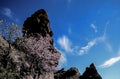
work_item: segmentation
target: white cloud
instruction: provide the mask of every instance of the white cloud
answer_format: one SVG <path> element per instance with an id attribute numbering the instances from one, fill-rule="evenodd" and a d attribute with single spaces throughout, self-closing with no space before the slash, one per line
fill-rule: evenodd
<path id="1" fill-rule="evenodd" d="M 97 28 L 95 24 L 91 24 L 90 26 L 95 32 L 96 34 L 98 32 Z"/>
<path id="2" fill-rule="evenodd" d="M 96 44 L 96 39 L 93 40 L 89 42 L 88 43 L 87 45 L 81 48 L 78 54 L 81 55 L 85 54 L 88 50 Z"/>
<path id="3" fill-rule="evenodd" d="M 108 51 L 112 51 L 112 48 L 110 44 L 106 42 L 106 34 L 103 34 L 102 36 L 95 38 L 87 43 L 88 44 L 80 48 L 79 46 L 72 46 L 72 42 L 68 39 L 68 37 L 64 35 L 65 36 L 60 37 L 57 41 L 57 42 L 60 46 L 65 52 L 68 52 L 72 54 L 76 53 L 79 55 L 83 55 L 87 53 L 90 49 L 98 43 L 102 43 L 100 42 L 105 43 L 105 45 L 108 50 Z M 75 53 L 73 53 L 73 52 L 74 52 Z"/>
<path id="4" fill-rule="evenodd" d="M 98 37 L 88 42 L 87 45 L 84 46 L 80 48 L 81 47 L 76 46 L 72 46 L 72 42 L 68 39 L 68 37 L 64 35 L 65 36 L 60 37 L 57 41 L 57 42 L 60 46 L 65 52 L 68 52 L 73 54 L 76 53 L 79 55 L 83 55 L 87 53 L 95 44 L 96 46 L 96 43 L 105 42 L 106 38 L 106 36 L 104 35 L 100 37 Z M 109 47 L 110 49 L 110 46 L 108 46 Z M 75 52 L 73 53 L 71 52 Z M 108 43 L 108 45 L 109 45 L 109 44 Z M 112 49 L 113 48 L 111 48 L 111 49 Z"/>
<path id="5" fill-rule="evenodd" d="M 71 43 L 69 39 L 67 38 L 69 37 L 63 36 L 62 37 L 57 40 L 59 41 L 57 41 L 61 48 L 67 52 L 72 52 Z"/>
<path id="6" fill-rule="evenodd" d="M 116 57 L 111 58 L 103 63 L 103 64 L 99 66 L 102 68 L 104 68 L 109 67 L 120 61 L 120 56 Z"/>
<path id="7" fill-rule="evenodd" d="M 91 41 L 89 41 L 87 45 L 82 47 L 81 48 L 79 51 L 78 55 L 83 55 L 89 51 L 96 43 L 103 42 L 105 41 L 106 37 L 104 34 L 103 36 L 99 37 L 96 38 Z"/>
<path id="8" fill-rule="evenodd" d="M 79 55 L 83 55 L 87 53 L 90 49 L 98 43 L 102 43 L 100 42 L 104 43 L 108 51 L 112 51 L 112 46 L 107 42 L 106 37 L 107 39 L 106 34 L 107 28 L 109 24 L 109 20 L 106 24 L 105 28 L 103 32 L 103 35 L 99 37 L 97 37 L 87 43 L 86 45 L 81 47 L 81 48 L 78 46 L 72 46 L 72 42 L 66 37 L 68 36 L 65 36 L 65 35 L 58 39 L 58 41 L 57 41 L 61 48 L 65 50 L 63 51 L 70 52 L 75 52 L 71 54 L 77 53 Z M 97 26 L 91 25 L 95 27 Z"/>
<path id="9" fill-rule="evenodd" d="M 108 24 L 108 22 L 107 22 L 103 35 L 99 37 L 95 38 L 91 41 L 89 41 L 87 45 L 82 47 L 81 48 L 79 51 L 78 55 L 82 55 L 89 51 L 95 44 L 101 42 L 105 42 L 106 38 L 106 31 Z M 97 27 L 93 24 L 89 25 L 92 27 L 90 28 L 93 28 L 95 32 L 99 32 L 97 31 Z M 110 49 L 108 50 L 112 50 L 112 48 L 109 43 L 106 43 L 106 47 Z"/>
<path id="10" fill-rule="evenodd" d="M 79 51 L 78 55 L 82 55 L 89 51 L 96 43 L 100 43 L 101 42 L 105 43 L 106 47 L 109 51 L 112 51 L 112 47 L 106 40 L 107 36 L 106 38 L 106 34 L 107 28 L 110 22 L 108 22 L 110 21 L 106 22 L 106 24 L 105 28 L 103 32 L 103 35 L 99 37 L 95 38 L 91 41 L 89 41 L 87 45 L 82 47 L 81 48 Z M 97 27 L 93 24 L 91 24 L 91 26 L 95 31 L 96 33 L 97 31 Z"/>

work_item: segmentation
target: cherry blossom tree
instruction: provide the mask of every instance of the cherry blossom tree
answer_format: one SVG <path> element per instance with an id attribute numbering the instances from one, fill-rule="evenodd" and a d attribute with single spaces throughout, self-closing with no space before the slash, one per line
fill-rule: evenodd
<path id="1" fill-rule="evenodd" d="M 4 38 L 8 41 L 9 45 L 9 50 L 11 46 L 11 45 L 15 40 L 16 39 L 22 35 L 21 29 L 20 28 L 17 24 L 13 23 L 7 23 L 6 21 L 0 20 L 0 35 L 4 37 L 6 37 Z"/>
<path id="2" fill-rule="evenodd" d="M 60 54 L 54 47 L 51 43 L 50 43 L 52 39 L 48 34 L 46 37 L 42 37 L 42 35 L 37 36 L 39 37 L 30 36 L 29 38 L 27 37 L 23 37 L 17 40 L 16 41 L 16 46 L 14 47 L 20 47 L 16 49 L 18 49 L 25 52 L 26 54 L 25 59 L 26 57 L 26 60 L 29 64 L 30 66 L 27 68 L 32 70 L 28 70 L 32 72 L 30 73 L 37 72 L 39 74 L 46 72 L 51 72 L 55 70 L 58 64 L 60 56 Z"/>

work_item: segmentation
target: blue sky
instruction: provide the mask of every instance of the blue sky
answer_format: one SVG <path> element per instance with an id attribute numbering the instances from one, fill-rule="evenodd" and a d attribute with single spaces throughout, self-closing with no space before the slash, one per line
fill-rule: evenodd
<path id="1" fill-rule="evenodd" d="M 81 74 L 85 71 L 85 67 L 89 66 L 92 62 L 93 63 L 95 64 L 98 71 L 101 75 L 103 79 L 119 79 L 120 77 L 119 72 L 120 74 L 120 67 L 119 69 L 120 63 L 120 35 L 119 37 L 120 31 L 119 32 L 120 26 L 120 0 L 0 0 L 0 19 L 5 20 L 8 22 L 12 22 L 16 23 L 21 26 L 25 22 L 23 21 L 37 10 L 42 8 L 46 10 L 49 16 L 50 21 L 50 25 L 54 33 L 53 40 L 54 38 L 54 44 L 57 49 L 61 52 L 62 56 L 61 56 L 59 68 L 65 67 L 67 69 L 74 66 L 75 67 L 79 68 L 79 70 Z"/>

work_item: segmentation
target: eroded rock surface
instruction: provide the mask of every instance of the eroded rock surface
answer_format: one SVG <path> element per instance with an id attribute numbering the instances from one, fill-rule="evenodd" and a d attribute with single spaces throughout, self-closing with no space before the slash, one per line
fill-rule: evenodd
<path id="1" fill-rule="evenodd" d="M 89 66 L 91 67 L 87 67 L 85 71 L 81 77 L 79 78 L 82 79 L 102 79 L 102 78 L 97 71 L 96 68 L 93 63 Z"/>
<path id="2" fill-rule="evenodd" d="M 77 68 L 73 67 L 68 70 L 65 70 L 64 68 L 60 70 L 55 72 L 55 76 L 54 74 L 55 79 L 79 79 L 80 78 L 80 74 Z"/>
<path id="3" fill-rule="evenodd" d="M 39 10 L 35 12 L 35 13 L 25 20 L 24 24 L 23 25 L 23 36 L 18 38 L 9 48 L 9 46 L 8 42 L 3 38 L 5 37 L 0 36 L 0 79 L 102 79 L 95 67 L 94 64 L 91 64 L 90 67 L 87 67 L 85 73 L 84 71 L 83 75 L 80 74 L 77 68 L 73 67 L 68 70 L 62 69 L 57 71 L 55 70 L 58 65 L 58 62 L 60 58 L 61 54 L 57 51 L 53 45 L 54 43 L 52 37 L 53 33 L 50 27 L 50 21 L 49 21 L 47 13 L 42 9 Z M 10 48 L 12 49 L 9 49 Z"/>
<path id="4" fill-rule="evenodd" d="M 102 78 L 97 71 L 96 68 L 93 63 L 89 66 L 91 67 L 87 67 L 85 71 L 82 75 L 80 74 L 77 68 L 73 67 L 67 70 L 64 69 L 64 68 L 55 72 L 54 78 L 57 79 L 102 79 Z"/>
<path id="5" fill-rule="evenodd" d="M 27 18 L 23 25 L 23 36 L 17 39 L 11 47 L 11 50 L 7 50 L 9 51 L 6 57 L 10 58 L 12 62 L 13 63 L 15 64 L 15 68 L 14 69 L 17 69 L 18 75 L 17 77 L 19 78 L 30 79 L 54 79 L 54 75 L 53 73 L 58 64 L 59 59 L 61 55 L 60 54 L 55 48 L 53 45 L 53 41 L 52 36 L 53 34 L 51 30 L 47 13 L 43 9 L 39 9 L 41 10 L 36 11 L 31 17 Z M 4 40 L 1 36 L 0 39 L 0 46 L 2 46 L 2 48 L 0 48 L 1 52 L 5 53 L 3 49 L 4 48 L 8 49 L 8 43 L 6 41 L 2 41 Z M 12 64 L 8 65 L 10 66 L 11 65 L 12 67 Z M 13 71 L 15 70 L 11 70 Z M 22 77 L 19 77 L 20 76 Z"/>

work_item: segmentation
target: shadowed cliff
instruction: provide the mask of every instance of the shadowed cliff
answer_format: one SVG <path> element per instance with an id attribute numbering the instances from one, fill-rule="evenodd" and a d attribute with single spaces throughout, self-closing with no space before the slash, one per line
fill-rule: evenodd
<path id="1" fill-rule="evenodd" d="M 2 37 L 0 37 L 0 56 L 2 57 L 0 61 L 1 61 L 0 65 L 2 69 L 0 69 L 1 71 L 0 73 L 4 76 L 0 76 L 1 78 L 1 79 L 5 78 L 9 79 L 7 78 L 11 77 L 11 79 L 24 79 L 53 79 L 54 77 L 53 71 L 54 72 L 56 67 L 57 67 L 60 56 L 60 54 L 55 48 L 53 45 L 53 41 L 52 36 L 53 34 L 51 30 L 47 13 L 42 9 L 37 11 L 30 17 L 26 19 L 23 25 L 23 36 L 18 38 L 12 45 L 11 48 L 11 50 L 8 50 L 8 42 Z M 8 69 L 12 69 L 12 71 L 16 71 L 17 72 L 16 74 L 18 75 L 12 75 L 15 74 L 16 73 L 7 71 Z M 13 65 L 14 62 L 14 67 Z M 3 69 L 4 71 L 1 70 Z M 10 73 L 11 75 L 9 75 Z M 4 73 L 6 74 L 3 74 Z"/>
<path id="2" fill-rule="evenodd" d="M 73 67 L 67 70 L 64 69 L 64 68 L 55 72 L 54 75 L 55 73 L 54 78 L 57 79 L 102 79 L 102 78 L 97 71 L 96 68 L 93 63 L 89 66 L 91 67 L 86 67 L 86 68 L 85 72 L 81 75 L 77 68 Z"/>

